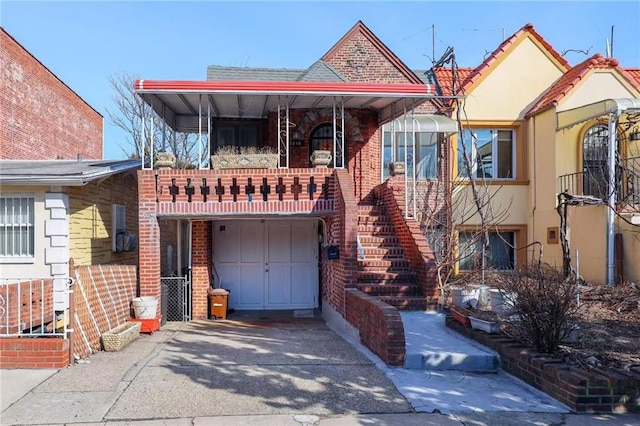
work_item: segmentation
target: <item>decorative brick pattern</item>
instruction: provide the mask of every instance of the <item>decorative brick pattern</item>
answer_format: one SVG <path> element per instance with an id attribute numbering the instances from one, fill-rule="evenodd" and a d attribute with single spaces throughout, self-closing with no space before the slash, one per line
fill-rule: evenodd
<path id="1" fill-rule="evenodd" d="M 548 354 L 542 354 L 527 348 L 503 334 L 489 334 L 461 325 L 451 317 L 447 317 L 446 325 L 460 334 L 477 341 L 499 353 L 503 369 L 555 398 L 577 412 L 591 412 L 640 413 L 640 365 L 628 370 L 617 369 L 605 370 L 595 368 L 589 371 L 570 365 Z"/>
<path id="2" fill-rule="evenodd" d="M 0 369 L 15 369 L 19 368 L 32 369 L 56 369 L 65 368 L 69 363 L 69 340 L 60 338 L 41 338 L 37 339 L 13 338 L 2 338 L 0 341 Z"/>
<path id="3" fill-rule="evenodd" d="M 346 292 L 346 320 L 359 330 L 360 340 L 374 353 L 390 366 L 403 366 L 405 359 L 405 343 L 404 330 L 400 314 L 396 308 L 358 290 L 351 289 Z"/>
<path id="4" fill-rule="evenodd" d="M 0 27 L 0 61 L 2 68 L 0 75 L 0 84 L 2 91 L 0 98 L 0 140 L 2 144 L 0 159 L 76 159 L 77 155 L 82 155 L 84 159 L 102 159 L 103 117 L 58 78 Z"/>

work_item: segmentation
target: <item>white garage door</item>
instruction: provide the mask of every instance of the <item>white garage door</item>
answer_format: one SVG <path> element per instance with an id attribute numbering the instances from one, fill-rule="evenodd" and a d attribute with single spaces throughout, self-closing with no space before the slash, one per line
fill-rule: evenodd
<path id="1" fill-rule="evenodd" d="M 290 220 L 263 220 L 215 221 L 214 226 L 214 262 L 222 282 L 222 287 L 231 291 L 229 302 L 230 307 L 241 310 L 307 309 L 318 307 L 318 288 L 317 225 L 315 221 Z"/>

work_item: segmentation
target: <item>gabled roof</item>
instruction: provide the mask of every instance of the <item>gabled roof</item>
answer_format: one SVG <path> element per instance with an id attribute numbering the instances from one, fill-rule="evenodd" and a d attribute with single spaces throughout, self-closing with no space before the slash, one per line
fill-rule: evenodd
<path id="1" fill-rule="evenodd" d="M 494 66 L 505 54 L 510 48 L 513 45 L 528 34 L 541 44 L 550 56 L 564 72 L 572 67 L 564 57 L 563 57 L 535 30 L 532 24 L 528 23 L 502 42 L 480 65 L 467 74 L 464 78 L 459 74 L 459 79 L 462 81 L 461 90 L 466 92 L 481 76 L 486 74 L 491 71 Z M 465 73 L 469 69 L 464 69 Z M 451 75 L 449 71 L 449 79 Z"/>
<path id="2" fill-rule="evenodd" d="M 0 160 L 0 185 L 38 185 L 82 186 L 94 180 L 104 178 L 112 175 L 137 169 L 141 167 L 141 160 L 88 160 L 84 161 L 66 160 Z"/>
<path id="3" fill-rule="evenodd" d="M 527 112 L 526 117 L 530 117 L 551 107 L 561 100 L 589 74 L 594 69 L 614 69 L 635 87 L 639 85 L 634 81 L 630 74 L 620 67 L 617 59 L 604 57 L 598 53 L 578 64 L 568 71 L 553 84 L 547 91 Z"/>
<path id="4" fill-rule="evenodd" d="M 386 59 L 396 67 L 411 83 L 422 84 L 421 79 L 409 68 L 361 21 L 358 21 L 321 59 L 328 62 L 342 47 L 345 42 L 346 42 L 358 33 L 360 33 L 365 37 L 384 55 Z"/>

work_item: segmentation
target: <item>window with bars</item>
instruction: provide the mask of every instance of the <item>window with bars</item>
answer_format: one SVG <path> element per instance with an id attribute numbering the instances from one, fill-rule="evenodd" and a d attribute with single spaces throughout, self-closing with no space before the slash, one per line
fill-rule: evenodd
<path id="1" fill-rule="evenodd" d="M 11 258 L 34 258 L 34 198 L 17 196 L 9 197 L 4 196 L 0 198 L 0 257 Z"/>

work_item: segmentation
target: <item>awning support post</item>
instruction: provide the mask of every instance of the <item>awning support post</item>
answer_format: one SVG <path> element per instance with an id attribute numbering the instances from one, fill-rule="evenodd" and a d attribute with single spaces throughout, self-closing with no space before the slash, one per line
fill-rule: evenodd
<path id="1" fill-rule="evenodd" d="M 279 146 L 278 151 L 278 168 L 289 168 L 289 159 L 290 137 L 290 125 L 289 102 L 285 102 L 284 108 L 281 106 L 280 97 L 278 97 L 278 142 Z M 285 157 L 284 166 L 282 160 Z"/>
<path id="2" fill-rule="evenodd" d="M 207 102 L 207 137 L 205 150 L 206 154 L 206 159 L 207 169 L 211 169 L 211 104 L 209 100 Z"/>
<path id="3" fill-rule="evenodd" d="M 413 209 L 412 214 L 413 218 L 417 218 L 417 179 L 416 156 L 416 127 L 415 110 L 413 107 L 411 111 L 412 133 L 412 168 L 413 172 L 412 176 L 413 182 L 412 181 L 413 201 L 412 205 Z"/>
<path id="4" fill-rule="evenodd" d="M 615 281 L 615 260 L 614 256 L 615 246 L 615 233 L 614 229 L 616 200 L 616 168 L 617 136 L 616 132 L 617 122 L 620 115 L 620 109 L 615 109 L 617 110 L 609 115 L 608 132 L 609 137 L 608 146 L 608 161 L 609 165 L 608 176 L 608 197 L 607 232 L 607 285 L 612 286 Z"/>
<path id="5" fill-rule="evenodd" d="M 202 101 L 202 95 L 197 96 L 199 100 L 198 111 L 198 169 L 201 170 L 203 169 L 202 156 Z"/>
<path id="6" fill-rule="evenodd" d="M 346 163 L 344 148 L 344 134 L 345 130 L 344 125 L 344 106 L 342 97 L 336 106 L 336 99 L 334 96 L 333 101 L 333 156 L 334 168 L 345 168 L 345 161 Z"/>

